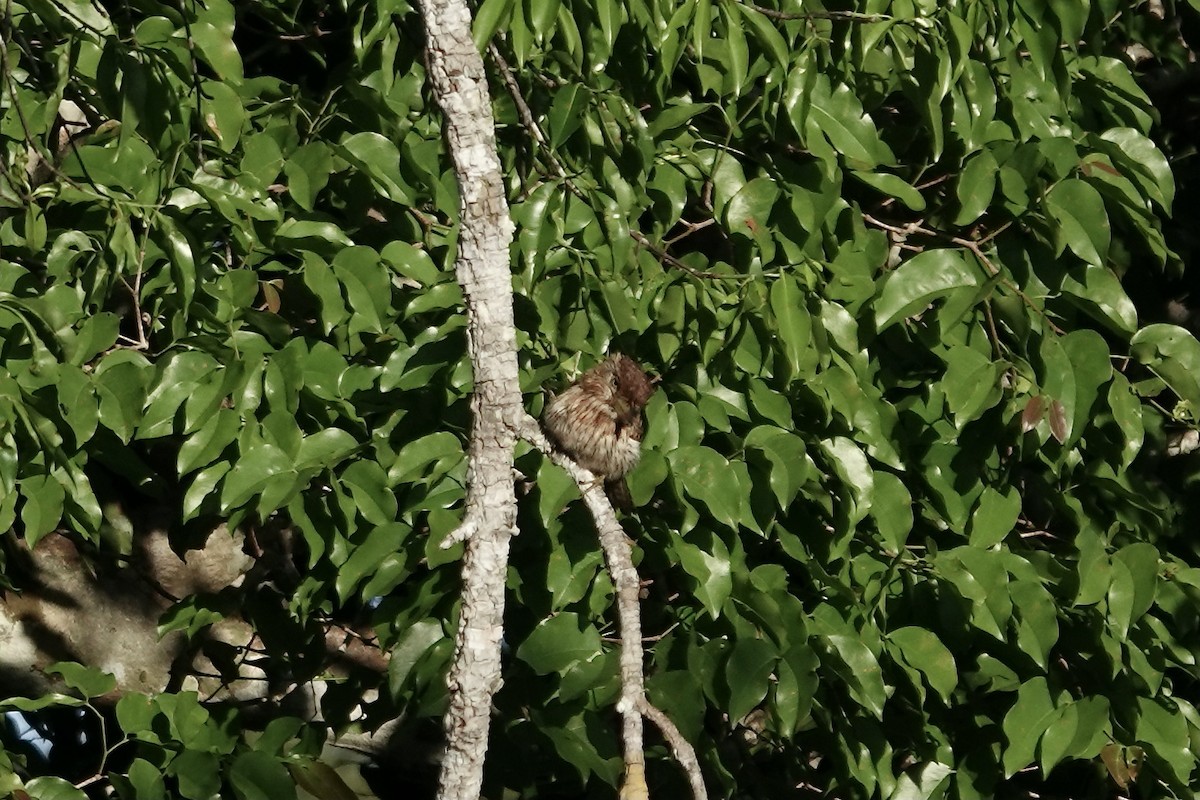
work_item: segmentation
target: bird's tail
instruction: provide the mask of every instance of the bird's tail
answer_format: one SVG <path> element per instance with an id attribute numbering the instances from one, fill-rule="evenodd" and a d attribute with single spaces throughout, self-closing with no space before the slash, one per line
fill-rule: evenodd
<path id="1" fill-rule="evenodd" d="M 633 511 L 634 507 L 633 501 L 628 486 L 624 477 L 610 478 L 605 481 L 605 488 L 607 496 L 615 509 L 628 513 Z"/>

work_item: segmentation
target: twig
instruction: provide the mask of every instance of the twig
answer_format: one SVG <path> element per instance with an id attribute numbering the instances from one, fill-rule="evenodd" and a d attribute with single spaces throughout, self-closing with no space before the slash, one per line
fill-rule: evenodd
<path id="1" fill-rule="evenodd" d="M 741 5 L 777 20 L 827 20 L 861 22 L 867 23 L 874 22 L 891 21 L 893 17 L 886 15 L 844 11 L 785 12 L 761 6 L 748 2 L 741 2 Z"/>
<path id="2" fill-rule="evenodd" d="M 150 235 L 150 222 L 147 221 L 141 245 L 138 252 L 134 282 L 132 287 L 122 274 L 121 281 L 130 293 L 138 338 L 132 345 L 132 349 L 139 350 L 148 350 L 149 346 L 141 304 L 140 294 L 142 286 L 144 261 L 147 245 Z"/>
<path id="3" fill-rule="evenodd" d="M 196 166 L 201 167 L 204 163 L 203 133 L 204 121 L 202 100 L 203 94 L 201 85 L 199 64 L 196 55 L 196 48 L 187 11 L 184 5 L 184 0 L 177 0 L 184 28 L 185 38 L 185 43 L 191 63 L 193 89 L 196 95 L 197 124 L 200 129 L 196 143 L 197 157 Z"/>
<path id="4" fill-rule="evenodd" d="M 985 317 L 992 343 L 996 360 L 1000 360 L 1002 355 L 999 338 L 991 306 L 990 298 L 984 304 Z"/>
<path id="5" fill-rule="evenodd" d="M 694 749 L 666 714 L 643 698 L 639 708 L 640 712 L 654 723 L 670 746 L 676 759 L 680 764 L 688 778 L 694 800 L 707 800 L 707 794 L 699 762 Z"/>
<path id="6" fill-rule="evenodd" d="M 489 55 L 501 73 L 506 87 L 516 107 L 522 123 L 533 139 L 537 150 L 543 153 L 550 165 L 550 172 L 553 177 L 562 180 L 567 189 L 582 200 L 587 200 L 585 193 L 577 187 L 571 179 L 556 152 L 549 146 L 547 138 L 536 121 L 511 68 L 495 43 L 491 42 L 488 49 Z"/>
<path id="7" fill-rule="evenodd" d="M 757 280 L 767 277 L 777 277 L 783 273 L 777 270 L 753 275 L 737 274 L 725 274 L 707 271 L 696 270 L 670 254 L 664 249 L 655 244 L 639 231 L 630 229 L 629 235 L 634 241 L 654 254 L 661 262 L 681 270 L 698 279 L 746 282 Z"/>
<path id="8" fill-rule="evenodd" d="M 488 54 L 500 71 L 506 87 L 513 100 L 522 123 L 540 149 L 547 146 L 547 138 L 534 118 L 531 110 L 509 65 L 494 42 L 490 42 L 488 46 Z M 565 173 L 554 154 L 548 153 L 553 173 L 558 177 L 564 177 Z"/>
<path id="9" fill-rule="evenodd" d="M 867 213 L 862 211 L 863 220 L 872 226 L 903 236 L 917 234 L 953 243 L 970 251 L 993 277 L 1020 297 L 1027 306 L 1039 314 L 1054 333 L 1061 335 L 1065 332 L 1048 316 L 1044 309 L 1038 307 L 1024 291 L 1009 279 L 1003 276 L 1002 272 L 983 251 L 982 244 L 989 241 L 1010 225 L 1011 221 L 980 240 L 973 240 L 935 230 L 924 226 L 923 220 L 907 224 L 902 227 L 883 222 Z"/>
<path id="10" fill-rule="evenodd" d="M 668 239 L 664 239 L 663 244 L 668 247 L 700 230 L 710 226 L 716 223 L 715 219 L 710 217 L 698 223 L 692 223 L 682 219 L 678 222 L 685 227 L 685 231 L 677 236 Z"/>

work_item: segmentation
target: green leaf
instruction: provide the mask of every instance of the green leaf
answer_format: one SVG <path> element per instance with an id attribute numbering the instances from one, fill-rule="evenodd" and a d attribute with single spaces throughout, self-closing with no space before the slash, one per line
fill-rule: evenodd
<path id="1" fill-rule="evenodd" d="M 343 247 L 353 246 L 353 243 L 342 229 L 334 223 L 312 220 L 301 220 L 290 218 L 283 222 L 275 232 L 275 238 L 284 245 L 302 249 L 317 247 L 325 250 L 336 251 Z"/>
<path id="2" fill-rule="evenodd" d="M 957 666 L 951 653 L 933 633 L 923 628 L 908 626 L 888 633 L 887 638 L 891 644 L 893 653 L 897 655 L 907 664 L 920 672 L 933 690 L 949 705 L 951 697 L 959 682 Z"/>
<path id="3" fill-rule="evenodd" d="M 179 794 L 190 800 L 208 800 L 220 791 L 221 783 L 220 760 L 212 753 L 195 750 L 184 750 L 169 763 L 168 774 L 177 777 Z"/>
<path id="4" fill-rule="evenodd" d="M 795 732 L 798 726 L 809 717 L 818 682 L 817 677 L 818 659 L 812 649 L 806 645 L 791 648 L 779 662 L 776 668 L 775 709 L 779 717 L 781 734 L 789 735 Z"/>
<path id="5" fill-rule="evenodd" d="M 1100 137 L 1103 141 L 1110 142 L 1116 146 L 1110 152 L 1121 166 L 1127 168 L 1125 174 L 1132 180 L 1165 211 L 1171 208 L 1175 192 L 1174 176 L 1168 160 L 1149 138 L 1137 130 L 1125 127 L 1114 127 L 1103 132 Z"/>
<path id="6" fill-rule="evenodd" d="M 261 440 L 251 440 L 246 449 L 234 463 L 229 473 L 225 478 L 220 497 L 222 509 L 226 511 L 245 505 L 255 496 L 263 492 L 275 476 L 291 473 L 294 467 L 294 460 L 280 447 Z"/>
<path id="7" fill-rule="evenodd" d="M 937 762 L 927 762 L 919 767 L 907 771 L 898 778 L 895 789 L 888 800 L 933 800 L 944 796 L 954 770 L 948 765 Z"/>
<path id="8" fill-rule="evenodd" d="M 441 623 L 432 619 L 424 619 L 406 628 L 393 648 L 388 666 L 388 681 L 392 697 L 398 697 L 417 662 L 434 644 L 446 638 Z"/>
<path id="9" fill-rule="evenodd" d="M 845 635 L 835 634 L 821 637 L 829 647 L 829 654 L 834 657 L 832 668 L 845 683 L 852 697 L 867 711 L 878 719 L 882 719 L 887 693 L 880 667 L 874 655 L 860 640 Z"/>
<path id="10" fill-rule="evenodd" d="M 763 176 L 746 182 L 731 198 L 724 210 L 726 229 L 732 233 L 738 233 L 755 238 L 766 233 L 769 229 L 769 220 L 772 209 L 780 194 L 779 186 L 772 180 Z"/>
<path id="11" fill-rule="evenodd" d="M 1078 272 L 1073 270 L 1065 276 L 1062 285 L 1063 292 L 1092 316 L 1112 329 L 1127 336 L 1131 335 L 1137 331 L 1137 310 L 1114 273 L 1108 268 L 1087 263 L 1083 268 L 1081 279 L 1077 279 Z"/>
<path id="12" fill-rule="evenodd" d="M 529 13 L 527 17 L 535 34 L 541 38 L 553 32 L 557 16 L 563 0 L 528 0 Z"/>
<path id="13" fill-rule="evenodd" d="M 338 569 L 335 587 L 338 597 L 344 602 L 349 600 L 354 589 L 372 574 L 386 556 L 399 550 L 411 529 L 403 523 L 392 522 L 370 530 L 364 540 L 356 546 L 348 559 Z"/>
<path id="14" fill-rule="evenodd" d="M 285 766 L 276 758 L 264 752 L 252 750 L 240 753 L 234 761 L 229 771 L 229 780 L 235 794 L 239 800 L 292 800 L 296 797 L 295 786 Z"/>
<path id="15" fill-rule="evenodd" d="M 1002 395 L 1000 378 L 1007 366 L 1004 362 L 994 361 L 973 348 L 965 346 L 951 346 L 945 355 L 947 368 L 942 384 L 949 409 L 954 414 L 956 427 L 960 429 L 1000 401 Z"/>
<path id="16" fill-rule="evenodd" d="M 756 453 L 761 453 L 765 458 L 770 487 L 776 498 L 780 510 L 787 510 L 808 478 L 811 469 L 802 438 L 787 431 L 764 425 L 756 427 L 746 436 L 745 445 L 751 457 Z"/>
<path id="17" fill-rule="evenodd" d="M 212 418 L 198 430 L 186 438 L 179 451 L 176 468 L 181 475 L 212 464 L 230 444 L 236 440 L 241 430 L 241 418 L 237 412 L 228 408 L 220 408 Z"/>
<path id="18" fill-rule="evenodd" d="M 108 694 L 116 688 L 116 680 L 113 676 L 98 669 L 71 662 L 57 662 L 45 668 L 45 673 L 61 676 L 66 685 L 78 691 L 85 697 L 96 697 Z"/>
<path id="19" fill-rule="evenodd" d="M 229 34 L 233 31 L 226 32 L 209 22 L 199 22 L 190 25 L 190 36 L 200 54 L 222 80 L 240 83 L 243 78 L 243 70 L 242 61 L 235 44 Z"/>
<path id="20" fill-rule="evenodd" d="M 221 149 L 228 153 L 233 151 L 240 139 L 246 122 L 246 113 L 239 95 L 231 86 L 220 82 L 209 81 L 204 84 L 203 95 L 206 99 L 201 104 L 205 127 L 214 134 Z"/>
<path id="21" fill-rule="evenodd" d="M 288 157 L 283 166 L 284 172 L 287 178 L 289 193 L 299 206 L 307 211 L 313 211 L 317 197 L 327 185 L 334 166 L 332 153 L 328 145 L 322 141 L 314 141 L 301 146 Z"/>
<path id="22" fill-rule="evenodd" d="M 711 554 L 675 534 L 672 538 L 674 552 L 685 572 L 695 580 L 694 593 L 713 619 L 719 619 L 722 607 L 733 591 L 733 582 L 729 551 L 723 541 L 715 537 L 711 538 Z"/>
<path id="23" fill-rule="evenodd" d="M 812 336 L 812 320 L 806 305 L 805 296 L 798 284 L 792 277 L 784 276 L 772 283 L 770 294 L 770 304 L 776 327 L 775 331 L 782 342 L 784 354 L 790 364 L 793 376 L 799 377 L 805 374 L 809 359 L 807 354 Z"/>
<path id="24" fill-rule="evenodd" d="M 349 334 L 365 332 L 381 334 L 385 327 L 384 319 L 391 316 L 390 303 L 391 280 L 376 251 L 368 247 L 350 247 L 340 251 L 334 259 L 332 266 L 334 274 L 345 288 L 349 307 L 353 310 L 350 317 Z"/>
<path id="25" fill-rule="evenodd" d="M 935 249 L 922 252 L 902 264 L 883 278 L 876 295 L 875 320 L 877 330 L 882 331 L 899 321 L 920 314 L 935 300 L 942 298 L 956 289 L 977 287 L 979 283 L 978 270 L 967 263 L 959 251 L 948 249 Z"/>
<path id="26" fill-rule="evenodd" d="M 589 661 L 601 654 L 601 644 L 599 632 L 574 612 L 563 612 L 541 621 L 518 648 L 516 656 L 526 663 L 538 674 L 564 673 L 568 668 L 578 663 Z"/>
<path id="27" fill-rule="evenodd" d="M 400 153 L 395 143 L 381 134 L 371 131 L 350 134 L 339 143 L 339 153 L 369 177 L 375 187 L 385 198 L 404 205 L 411 205 L 417 202 L 400 171 Z"/>
<path id="28" fill-rule="evenodd" d="M 1069 178 L 1054 186 L 1046 197 L 1046 208 L 1058 224 L 1055 237 L 1058 253 L 1068 248 L 1087 263 L 1102 267 L 1106 263 L 1111 236 L 1108 217 L 1100 193 L 1082 179 Z"/>
<path id="29" fill-rule="evenodd" d="M 985 488 L 972 515 L 971 522 L 969 527 L 970 543 L 973 547 L 989 548 L 1001 542 L 1013 531 L 1019 516 L 1022 504 L 1020 495 L 1015 488 L 1010 486 L 1002 492 L 992 487 Z"/>
<path id="30" fill-rule="evenodd" d="M 1060 443 L 1065 443 L 1073 434 L 1077 403 L 1077 386 L 1075 373 L 1063 341 L 1057 335 L 1049 334 L 1043 339 L 1040 353 L 1042 360 L 1041 381 L 1044 394 L 1049 403 L 1049 420 L 1051 432 Z"/>
<path id="31" fill-rule="evenodd" d="M 995 158 L 990 151 L 985 150 L 976 154 L 966 162 L 959 177 L 956 189 L 959 206 L 959 211 L 953 223 L 958 226 L 966 226 L 976 221 L 989 208 L 994 195 L 999 168 Z"/>
<path id="32" fill-rule="evenodd" d="M 136 794 L 137 800 L 165 800 L 167 793 L 165 783 L 160 770 L 144 759 L 135 758 L 128 768 L 127 776 Z"/>
<path id="33" fill-rule="evenodd" d="M 358 796 L 332 767 L 322 761 L 288 761 L 287 767 L 296 784 L 305 790 L 309 795 L 326 800 L 358 800 Z"/>
<path id="34" fill-rule="evenodd" d="M 328 428 L 313 434 L 303 437 L 296 460 L 296 469 L 328 468 L 337 464 L 357 449 L 360 444 L 353 436 L 340 428 Z"/>
<path id="35" fill-rule="evenodd" d="M 1133 392 L 1126 377 L 1115 373 L 1108 394 L 1108 401 L 1114 420 L 1122 433 L 1121 466 L 1122 471 L 1128 468 L 1141 450 L 1145 434 L 1141 403 Z"/>
<path id="36" fill-rule="evenodd" d="M 704 504 L 718 521 L 727 527 L 736 530 L 746 511 L 745 497 L 738 492 L 728 492 L 729 461 L 710 448 L 701 446 L 683 446 L 666 454 L 673 475 L 686 495 Z"/>
<path id="37" fill-rule="evenodd" d="M 821 448 L 834 472 L 848 491 L 850 503 L 846 510 L 851 527 L 865 517 L 872 505 L 874 488 L 874 473 L 861 449 L 852 441 L 843 437 L 836 438 L 821 442 Z"/>
<path id="38" fill-rule="evenodd" d="M 1008 744 L 1001 754 L 1005 777 L 1010 777 L 1033 762 L 1036 747 L 1044 732 L 1057 717 L 1057 712 L 1051 699 L 1045 678 L 1039 676 L 1023 683 L 1018 691 L 1016 701 L 1005 716 L 1003 722 L 1003 732 Z"/>
<path id="39" fill-rule="evenodd" d="M 731 720 L 740 720 L 763 701 L 770 685 L 769 679 L 778 658 L 778 652 L 772 644 L 762 639 L 741 639 L 735 642 L 725 668 L 727 685 L 731 694 L 727 709 Z"/>
<path id="40" fill-rule="evenodd" d="M 1166 708 L 1162 703 L 1145 697 L 1137 699 L 1139 714 L 1136 727 L 1136 739 L 1142 743 L 1170 769 L 1170 773 L 1164 777 L 1178 785 L 1186 784 L 1195 766 L 1195 759 L 1191 751 L 1189 727 L 1183 715 L 1176 710 Z"/>
<path id="41" fill-rule="evenodd" d="M 1153 604 L 1157 591 L 1160 558 L 1158 548 L 1147 542 L 1139 542 L 1125 546 L 1112 555 L 1114 565 L 1120 563 L 1126 567 L 1132 580 L 1132 596 L 1129 608 L 1129 622 L 1134 622 L 1147 612 Z"/>
<path id="42" fill-rule="evenodd" d="M 1195 409 L 1200 409 L 1200 343 L 1186 330 L 1178 326 L 1166 324 L 1152 324 L 1139 331 L 1130 341 L 1130 353 L 1136 360 L 1147 366 L 1166 382 L 1172 390 Z"/>
<path id="43" fill-rule="evenodd" d="M 31 779 L 26 782 L 22 791 L 13 794 L 15 798 L 24 795 L 35 800 L 87 800 L 87 796 L 84 791 L 63 779 L 51 776 L 41 776 Z"/>
<path id="44" fill-rule="evenodd" d="M 86 705 L 86 701 L 71 696 L 54 693 L 49 693 L 36 698 L 26 698 L 14 697 L 0 700 L 0 709 L 11 709 L 21 711 L 36 711 L 58 705 L 72 707 L 80 707 Z"/>
<path id="45" fill-rule="evenodd" d="M 160 368 L 157 381 L 146 397 L 146 408 L 138 428 L 137 439 L 147 439 L 161 437 L 174 432 L 174 418 L 184 403 L 196 390 L 199 383 L 218 368 L 218 364 L 208 355 L 197 352 L 182 352 L 171 356 Z"/>
<path id="46" fill-rule="evenodd" d="M 1018 580 L 1010 583 L 1009 590 L 1019 618 L 1017 633 L 1017 642 L 1020 649 L 1032 658 L 1040 667 L 1045 668 L 1051 648 L 1058 640 L 1059 630 L 1054 599 L 1040 582 L 1031 580 Z"/>
<path id="47" fill-rule="evenodd" d="M 119 725 L 126 735 L 135 736 L 140 733 L 148 731 L 158 711 L 155 705 L 147 695 L 134 692 L 123 695 L 116 705 L 116 714 Z"/>
<path id="48" fill-rule="evenodd" d="M 885 471 L 876 471 L 873 476 L 873 492 L 870 512 L 890 554 L 897 554 L 903 551 L 914 524 L 913 499 L 903 480 L 895 475 Z"/>
<path id="49" fill-rule="evenodd" d="M 23 533 L 28 547 L 33 548 L 41 538 L 57 528 L 62 518 L 66 494 L 61 484 L 50 475 L 36 475 L 19 481 L 20 492 L 25 501 L 21 513 L 21 519 L 24 529 Z"/>
<path id="50" fill-rule="evenodd" d="M 923 211 L 926 207 L 926 201 L 919 191 L 901 177 L 890 173 L 874 172 L 850 171 L 851 175 L 860 181 L 888 196 L 898 199 L 908 208 L 913 211 Z"/>
<path id="51" fill-rule="evenodd" d="M 100 399 L 99 412 L 100 423 L 117 435 L 123 442 L 127 444 L 140 420 L 146 394 L 146 386 L 152 373 L 150 365 L 141 356 L 127 357 L 119 351 L 103 358 L 95 374 L 96 391 Z"/>
<path id="52" fill-rule="evenodd" d="M 340 482 L 349 488 L 359 512 L 369 522 L 378 526 L 388 525 L 396 520 L 397 510 L 397 502 L 394 494 L 387 484 L 387 476 L 379 465 L 372 461 L 360 460 L 352 463 L 345 469 L 340 477 Z"/>
<path id="53" fill-rule="evenodd" d="M 744 19 L 748 23 L 763 46 L 770 54 L 775 63 L 780 66 L 786 67 L 791 59 L 786 41 L 779 31 L 775 22 L 759 10 L 743 4 L 739 4 L 735 6 Z"/>
<path id="54" fill-rule="evenodd" d="M 475 44 L 477 50 L 482 52 L 504 20 L 508 18 L 516 0 L 485 0 L 478 7 L 474 16 L 472 33 Z"/>

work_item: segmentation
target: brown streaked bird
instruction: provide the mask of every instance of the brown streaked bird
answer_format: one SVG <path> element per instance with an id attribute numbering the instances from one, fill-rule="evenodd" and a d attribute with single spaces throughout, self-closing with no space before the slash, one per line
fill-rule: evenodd
<path id="1" fill-rule="evenodd" d="M 624 478 L 638 462 L 644 431 L 643 409 L 655 390 L 655 383 L 634 359 L 622 354 L 611 354 L 603 361 L 583 374 L 571 387 L 549 400 L 543 413 L 543 425 L 556 446 L 580 465 L 604 479 L 606 492 L 614 506 L 625 511 L 633 510 L 632 500 Z"/>

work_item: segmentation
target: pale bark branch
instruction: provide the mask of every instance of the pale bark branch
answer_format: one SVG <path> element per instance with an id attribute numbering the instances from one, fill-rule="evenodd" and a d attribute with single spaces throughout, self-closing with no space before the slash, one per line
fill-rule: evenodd
<path id="1" fill-rule="evenodd" d="M 674 755 L 687 777 L 692 790 L 694 800 L 707 800 L 707 794 L 698 758 L 694 749 L 668 716 L 662 711 L 643 698 L 640 707 L 641 713 L 653 722 L 672 749 Z"/>
<path id="2" fill-rule="evenodd" d="M 599 479 L 552 446 L 534 419 L 526 416 L 520 430 L 521 436 L 548 456 L 552 462 L 564 470 L 574 479 L 593 518 L 609 572 L 616 590 L 620 641 L 621 696 L 617 706 L 623 721 L 622 739 L 625 756 L 625 775 L 620 794 L 621 800 L 643 800 L 649 796 L 646 783 L 642 716 L 648 716 L 656 723 L 671 746 L 692 787 L 694 800 L 708 800 L 695 751 L 665 714 L 652 706 L 646 698 L 643 666 L 644 655 L 639 602 L 640 580 L 633 562 L 631 543 L 621 526 Z"/>
<path id="3" fill-rule="evenodd" d="M 477 800 L 481 790 L 492 697 L 500 684 L 500 647 L 509 541 L 515 532 L 516 503 L 512 477 L 515 439 L 518 433 L 545 452 L 577 481 L 593 518 L 617 594 L 621 641 L 620 666 L 622 689 L 618 710 L 622 715 L 626 771 L 621 791 L 621 800 L 647 800 L 642 723 L 645 692 L 638 596 L 639 582 L 630 545 L 598 479 L 553 449 L 535 420 L 523 411 L 519 389 L 508 248 L 512 232 L 496 148 L 494 125 L 482 60 L 471 39 L 469 10 L 462 0 L 420 0 L 427 29 L 428 78 L 446 120 L 446 135 L 460 190 L 460 237 L 456 273 L 464 294 L 468 319 L 468 346 L 475 377 L 466 509 L 457 540 L 465 539 L 463 602 L 454 660 L 448 678 L 449 706 L 445 719 L 447 746 L 440 779 L 439 800 Z"/>
<path id="4" fill-rule="evenodd" d="M 516 501 L 512 477 L 516 426 L 522 415 L 508 250 L 513 234 L 495 141 L 495 127 L 482 59 L 471 38 L 471 15 L 463 0 L 422 0 L 420 4 L 426 26 L 428 79 L 445 118 L 446 137 L 460 192 L 460 223 L 456 275 L 464 294 L 468 324 L 468 348 L 474 376 L 467 496 L 462 532 L 468 534 L 463 562 L 462 604 L 454 658 L 448 677 L 449 705 L 444 721 L 447 738 L 438 795 L 441 800 L 476 800 L 481 792 L 492 699 L 501 682 L 500 650 L 509 544 L 515 531 Z"/>

